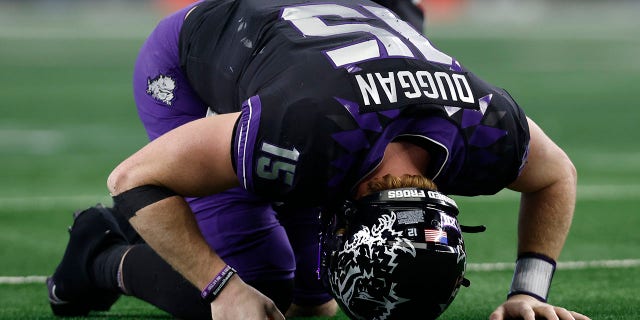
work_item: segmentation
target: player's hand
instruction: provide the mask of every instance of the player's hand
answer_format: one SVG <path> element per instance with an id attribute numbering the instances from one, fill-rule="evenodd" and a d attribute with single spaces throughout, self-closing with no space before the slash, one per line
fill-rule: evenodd
<path id="1" fill-rule="evenodd" d="M 234 275 L 221 292 L 219 296 L 211 303 L 212 320 L 235 320 L 239 319 L 254 320 L 285 320 L 284 316 L 278 309 L 272 300 L 267 297 L 254 288 L 245 283 L 239 276 Z"/>
<path id="2" fill-rule="evenodd" d="M 511 297 L 495 310 L 490 316 L 490 320 L 518 319 L 531 320 L 542 318 L 549 320 L 590 320 L 590 318 L 577 312 L 571 311 L 561 307 L 557 307 L 540 301 L 528 295 L 515 295 Z"/>

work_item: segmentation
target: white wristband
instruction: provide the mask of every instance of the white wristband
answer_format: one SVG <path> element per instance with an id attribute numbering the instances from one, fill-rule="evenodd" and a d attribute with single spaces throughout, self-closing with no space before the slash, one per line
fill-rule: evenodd
<path id="1" fill-rule="evenodd" d="M 549 290 L 555 269 L 556 265 L 554 260 L 542 255 L 532 254 L 527 254 L 519 257 L 516 264 L 511 286 L 508 297 L 518 294 L 524 294 L 532 296 L 541 301 L 546 302 L 548 297 Z"/>

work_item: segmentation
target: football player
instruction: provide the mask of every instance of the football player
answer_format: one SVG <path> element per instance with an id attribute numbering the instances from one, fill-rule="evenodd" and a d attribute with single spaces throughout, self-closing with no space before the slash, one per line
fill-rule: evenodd
<path id="1" fill-rule="evenodd" d="M 482 81 L 453 58 L 433 47 L 419 32 L 388 9 L 368 1 L 339 0 L 331 3 L 302 1 L 223 0 L 198 2 L 164 19 L 142 47 L 134 75 L 134 92 L 138 109 L 152 142 L 119 165 L 109 176 L 108 187 L 114 198 L 114 209 L 95 207 L 76 214 L 67 251 L 48 284 L 51 306 L 57 315 L 75 315 L 108 308 L 120 293 L 135 295 L 181 318 L 250 319 L 281 319 L 293 299 L 290 315 L 335 313 L 335 303 L 319 285 L 318 275 L 345 312 L 354 319 L 396 319 L 412 313 L 435 319 L 451 303 L 464 279 L 465 250 L 455 204 L 447 195 L 486 195 L 507 188 L 522 192 L 518 260 L 508 300 L 491 315 L 495 319 L 542 316 L 553 319 L 589 319 L 583 315 L 546 304 L 551 278 L 570 225 L 575 199 L 576 173 L 570 159 L 524 113 L 506 91 Z M 323 235 L 323 252 L 317 251 L 318 206 L 329 223 Z M 420 294 L 425 285 L 434 285 L 435 295 Z M 116 218 L 123 214 L 136 232 Z"/>
<path id="2" fill-rule="evenodd" d="M 317 268 L 318 244 L 315 236 L 308 237 L 319 232 L 317 209 L 305 209 L 313 214 L 299 215 L 290 215 L 288 207 L 265 202 L 260 204 L 244 190 L 239 189 L 200 199 L 190 197 L 189 201 L 206 235 L 209 223 L 225 225 L 224 232 L 209 233 L 210 242 L 227 248 L 225 258 L 239 260 L 236 264 L 251 264 L 252 274 L 248 268 L 238 268 L 245 279 L 271 297 L 280 297 L 278 305 L 283 309 L 293 298 L 293 304 L 289 307 L 288 315 L 331 315 L 335 313 L 337 305 L 317 280 Z M 209 308 L 197 299 L 198 291 L 188 285 L 184 286 L 185 280 L 151 250 L 125 220 L 116 221 L 127 234 L 127 243 L 136 245 L 126 250 L 128 259 L 118 266 L 127 269 L 126 275 L 142 274 L 146 277 L 134 276 L 135 284 L 130 284 L 128 293 L 143 299 L 180 318 L 197 318 L 209 313 Z M 157 97 L 165 95 L 164 99 L 173 99 L 174 79 L 156 72 L 152 80 L 145 72 L 141 82 L 135 82 L 135 94 L 140 115 L 150 139 L 154 139 L 161 134 L 182 124 L 204 116 L 212 111 L 202 104 L 175 104 L 168 117 L 163 108 L 152 108 L 159 102 L 137 93 L 144 92 Z M 107 310 L 120 295 L 107 290 L 104 295 L 70 304 L 52 304 L 57 315 L 85 314 L 91 310 Z M 408 0 L 392 1 L 373 1 L 387 6 L 419 30 L 423 27 L 423 15 L 420 6 Z M 285 292 L 290 290 L 292 281 L 252 281 L 252 279 L 273 278 L 273 260 L 282 260 L 279 267 L 287 269 L 279 272 L 289 275 L 291 269 L 295 269 L 295 285 L 294 294 L 271 293 L 272 288 L 284 288 Z M 246 223 L 237 223 L 243 219 L 224 221 L 228 211 L 235 211 L 234 215 L 263 215 L 274 221 L 278 210 L 277 222 L 268 227 L 261 223 L 254 227 Z M 261 249 L 253 243 L 271 243 L 271 248 L 281 251 L 282 255 L 270 254 L 268 258 L 248 259 Z M 83 224 L 98 224 L 109 225 L 113 210 L 100 205 L 86 210 L 107 213 L 104 221 L 100 219 L 101 215 L 95 215 L 94 222 Z M 154 59 L 149 50 L 142 49 L 137 65 L 147 65 Z M 174 65 L 161 61 L 154 67 L 165 71 L 175 69 Z M 156 268 L 152 272 L 147 268 L 140 268 L 139 259 Z M 126 251 L 122 250 L 112 255 L 122 260 Z M 291 250 L 295 257 L 295 267 L 291 265 Z M 76 226 L 72 235 L 80 233 L 82 228 Z M 49 289 L 54 301 L 60 301 L 55 296 L 55 291 Z M 136 68 L 136 78 L 140 75 L 142 68 Z M 261 236 L 255 236 L 256 230 L 271 230 L 260 232 Z M 149 38 L 149 43 L 158 42 L 157 38 Z M 304 238 L 288 243 L 289 238 Z M 251 250 L 231 248 L 255 247 Z M 168 300 L 164 294 L 173 297 Z M 109 273 L 109 269 L 99 271 Z M 53 279 L 48 282 L 53 287 Z M 79 218 L 80 211 L 74 214 Z M 261 273 L 272 273 L 266 276 Z M 156 281 L 157 277 L 164 281 Z"/>

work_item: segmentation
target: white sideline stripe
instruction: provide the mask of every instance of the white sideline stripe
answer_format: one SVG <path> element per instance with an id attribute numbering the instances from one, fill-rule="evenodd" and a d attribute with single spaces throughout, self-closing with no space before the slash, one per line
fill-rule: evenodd
<path id="1" fill-rule="evenodd" d="M 41 283 L 45 283 L 47 277 L 45 276 L 39 276 L 34 275 L 30 276 L 6 276 L 0 277 L 0 284 L 22 284 Z"/>
<path id="2" fill-rule="evenodd" d="M 0 31 L 0 39 L 19 40 L 90 40 L 94 39 L 105 40 L 112 40 L 116 41 L 125 40 L 135 40 L 139 39 L 143 40 L 149 35 L 143 31 L 147 31 L 148 26 L 144 26 L 142 27 L 132 27 L 126 30 L 107 31 L 99 30 L 93 30 L 89 27 L 90 31 L 80 30 L 49 30 L 37 28 L 33 28 L 30 30 L 18 30 L 6 29 Z M 133 32 L 130 30 L 136 30 Z"/>
<path id="3" fill-rule="evenodd" d="M 556 269 L 567 270 L 598 269 L 613 269 L 635 267 L 640 266 L 640 259 L 624 259 L 622 260 L 608 260 L 586 261 L 575 261 L 559 262 Z M 468 271 L 486 272 L 495 271 L 502 271 L 513 270 L 514 266 L 514 263 L 471 263 L 466 266 Z M 31 275 L 33 276 L 0 276 L 0 284 L 22 284 L 45 283 L 47 276 Z"/>
<path id="4" fill-rule="evenodd" d="M 564 270 L 571 270 L 594 269 L 600 268 L 609 269 L 636 267 L 640 266 L 640 259 L 625 259 L 621 260 L 607 260 L 585 261 L 575 261 L 557 262 L 557 269 Z M 467 270 L 472 271 L 500 271 L 513 270 L 516 263 L 506 263 L 502 262 L 500 263 L 471 263 L 467 265 Z"/>
<path id="5" fill-rule="evenodd" d="M 106 193 L 99 195 L 54 196 L 30 196 L 0 197 L 0 207 L 9 208 L 25 207 L 30 208 L 41 206 L 64 204 L 72 205 L 83 204 L 93 204 L 100 202 L 107 204 L 112 203 L 110 198 Z M 577 198 L 580 200 L 607 200 L 636 199 L 640 198 L 640 184 L 627 184 L 623 185 L 578 185 Z M 490 202 L 512 200 L 517 200 L 520 195 L 516 192 L 505 190 L 493 196 L 473 197 L 463 197 L 468 201 L 488 201 Z"/>
<path id="6" fill-rule="evenodd" d="M 100 202 L 106 204 L 111 204 L 111 199 L 106 193 L 101 195 L 87 195 L 65 196 L 39 196 L 5 197 L 0 197 L 0 207 L 9 207 L 14 208 L 25 207 L 29 208 L 40 207 L 63 204 L 65 205 L 94 204 Z"/>
<path id="7" fill-rule="evenodd" d="M 608 42 L 615 41 L 625 41 L 629 43 L 637 42 L 638 38 L 631 35 L 621 34 L 616 34 L 616 30 L 610 31 L 604 31 L 599 34 L 586 32 L 577 34 L 570 30 L 566 31 L 553 29 L 549 31 L 523 36 L 521 31 L 508 31 L 512 29 L 507 29 L 496 27 L 493 29 L 481 29 L 478 31 L 468 31 L 475 26 L 471 25 L 464 29 L 460 33 L 460 29 L 446 30 L 439 30 L 436 32 L 427 32 L 428 35 L 435 38 L 450 39 L 484 39 L 493 40 L 528 41 L 537 40 L 541 41 L 556 40 L 579 40 Z M 90 32 L 82 30 L 49 30 L 37 28 L 32 28 L 32 30 L 14 30 L 10 29 L 6 30 L 0 30 L 0 39 L 17 40 L 95 40 L 93 39 L 120 41 L 123 40 L 144 40 L 148 35 L 148 24 L 141 27 L 137 26 L 133 26 L 126 30 L 106 31 L 89 27 Z"/>

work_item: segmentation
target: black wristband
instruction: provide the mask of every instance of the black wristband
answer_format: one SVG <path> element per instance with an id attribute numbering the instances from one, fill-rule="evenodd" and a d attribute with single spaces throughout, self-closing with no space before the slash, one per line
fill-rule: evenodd
<path id="1" fill-rule="evenodd" d="M 130 219 L 135 215 L 137 211 L 149 205 L 157 202 L 169 197 L 175 196 L 178 194 L 167 188 L 155 185 L 144 185 L 130 189 L 112 197 L 114 204 L 114 209 L 127 218 Z"/>
<path id="2" fill-rule="evenodd" d="M 202 299 L 208 303 L 213 302 L 218 296 L 222 290 L 226 285 L 233 275 L 237 273 L 236 270 L 228 265 L 226 265 L 203 290 L 201 294 Z"/>

